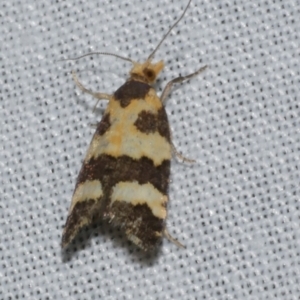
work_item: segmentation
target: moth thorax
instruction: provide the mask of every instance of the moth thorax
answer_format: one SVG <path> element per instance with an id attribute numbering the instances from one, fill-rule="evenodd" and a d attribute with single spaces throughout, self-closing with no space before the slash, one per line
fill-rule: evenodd
<path id="1" fill-rule="evenodd" d="M 134 62 L 134 65 L 130 72 L 130 76 L 131 78 L 151 84 L 155 82 L 159 74 L 164 67 L 164 65 L 163 61 L 160 61 L 155 64 L 150 63 L 152 62 L 147 61 L 143 63 Z"/>

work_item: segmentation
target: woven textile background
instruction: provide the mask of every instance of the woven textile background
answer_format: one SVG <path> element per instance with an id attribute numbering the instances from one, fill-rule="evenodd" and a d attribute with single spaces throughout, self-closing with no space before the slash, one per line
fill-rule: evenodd
<path id="1" fill-rule="evenodd" d="M 298 0 L 240 0 L 193 0 L 185 17 L 159 49 L 154 60 L 164 59 L 166 66 L 157 84 L 158 95 L 168 81 L 177 76 L 188 74 L 205 65 L 210 67 L 196 78 L 174 87 L 166 106 L 176 149 L 197 163 L 183 163 L 175 157 L 172 163 L 168 225 L 169 231 L 187 247 L 183 250 L 165 239 L 156 253 L 146 255 L 129 242 L 120 230 L 112 228 L 104 222 L 81 232 L 67 253 L 61 251 L 60 242 L 77 175 L 94 130 L 91 125 L 100 120 L 106 103 L 102 101 L 93 114 L 95 99 L 79 91 L 72 80 L 71 71 L 75 69 L 84 85 L 96 91 L 111 93 L 124 83 L 131 65 L 114 57 L 100 56 L 87 57 L 75 62 L 58 60 L 97 51 L 113 52 L 137 60 L 144 60 L 184 9 L 187 0 L 124 1 L 76 0 L 63 1 L 45 0 L 0 0 L 0 119 L 1 123 L 0 188 L 0 299 L 229 299 L 300 299 L 300 190 L 299 186 L 300 150 L 300 92 L 300 4 Z"/>

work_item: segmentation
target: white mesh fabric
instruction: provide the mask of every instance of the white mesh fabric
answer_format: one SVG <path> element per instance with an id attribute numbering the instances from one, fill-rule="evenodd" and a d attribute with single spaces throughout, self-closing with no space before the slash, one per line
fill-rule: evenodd
<path id="1" fill-rule="evenodd" d="M 75 62 L 60 62 L 56 60 L 82 55 L 91 51 L 114 52 L 140 61 L 146 58 L 182 11 L 187 1 L 78 1 L 13 0 L 1 1 L 0 36 L 1 53 L 0 66 L 1 131 L 0 178 L 1 195 L 0 200 L 0 299 L 261 299 L 300 299 L 300 251 L 299 170 L 300 166 L 299 113 L 299 80 L 300 10 L 299 1 L 286 0 L 222 1 L 193 1 L 185 17 L 157 52 L 156 59 L 165 59 L 166 67 L 157 85 L 159 95 L 167 82 L 180 74 L 187 74 L 206 64 L 210 67 L 191 81 L 175 87 L 168 100 L 167 107 L 175 145 L 187 157 L 197 159 L 195 164 L 183 164 L 173 159 L 168 224 L 169 231 L 185 245 L 187 249 L 181 249 L 165 240 L 158 254 L 146 255 L 130 244 L 122 234 L 105 223 L 81 233 L 69 253 L 61 254 L 60 240 L 77 175 L 94 130 L 90 125 L 100 120 L 105 104 L 101 103 L 95 113 L 91 112 L 96 100 L 78 91 L 69 73 L 75 68 L 82 83 L 93 90 L 111 93 L 123 83 L 131 66 L 126 62 L 111 57 L 95 56 Z"/>

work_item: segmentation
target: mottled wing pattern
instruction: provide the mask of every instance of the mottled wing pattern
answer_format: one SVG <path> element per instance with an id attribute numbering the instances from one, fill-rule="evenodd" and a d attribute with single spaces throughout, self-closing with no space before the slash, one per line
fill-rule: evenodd
<path id="1" fill-rule="evenodd" d="M 106 166 L 99 166 L 93 158 L 87 162 L 85 161 L 78 176 L 67 220 L 64 229 L 62 239 L 62 247 L 68 246 L 81 228 L 91 223 L 94 217 L 99 217 L 103 208 L 103 202 L 104 192 L 101 180 L 98 175 L 99 170 Z M 109 115 L 105 114 L 98 125 L 92 141 L 97 137 L 102 136 L 109 127 L 110 126 L 109 119 Z"/>
<path id="2" fill-rule="evenodd" d="M 113 224 L 123 229 L 130 240 L 144 250 L 151 250 L 156 246 L 162 235 L 165 226 L 167 197 L 170 169 L 171 150 L 169 126 L 166 113 L 164 108 L 152 87 L 142 81 L 130 80 L 118 89 L 110 101 L 101 122 L 100 122 L 94 135 L 78 178 L 63 236 L 62 242 L 63 246 L 68 245 L 75 236 L 80 228 L 90 223 L 94 217 L 107 219 Z"/>

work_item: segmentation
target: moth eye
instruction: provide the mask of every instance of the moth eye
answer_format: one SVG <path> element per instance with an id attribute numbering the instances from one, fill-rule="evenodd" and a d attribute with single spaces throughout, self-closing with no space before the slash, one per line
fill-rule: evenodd
<path id="1" fill-rule="evenodd" d="M 155 72 L 153 70 L 149 69 L 145 69 L 144 71 L 144 75 L 151 81 L 153 81 L 155 78 Z"/>

